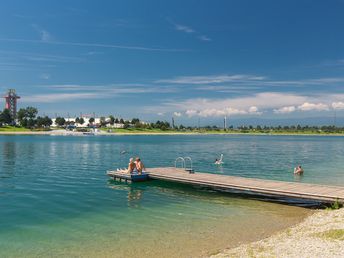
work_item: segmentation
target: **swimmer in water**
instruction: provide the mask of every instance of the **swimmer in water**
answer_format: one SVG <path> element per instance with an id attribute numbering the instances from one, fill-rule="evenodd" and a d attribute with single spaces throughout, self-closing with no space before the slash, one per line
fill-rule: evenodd
<path id="1" fill-rule="evenodd" d="M 223 155 L 222 153 L 220 159 L 217 159 L 216 157 L 215 163 L 216 165 L 220 165 L 223 164 L 222 158 L 223 160 Z"/>
<path id="2" fill-rule="evenodd" d="M 294 174 L 300 175 L 303 174 L 304 171 L 302 167 L 300 166 L 302 165 L 298 165 L 298 166 L 294 168 Z"/>

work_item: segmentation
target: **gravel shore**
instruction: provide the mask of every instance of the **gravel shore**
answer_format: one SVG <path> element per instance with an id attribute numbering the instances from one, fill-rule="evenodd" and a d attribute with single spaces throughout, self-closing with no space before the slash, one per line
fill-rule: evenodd
<path id="1" fill-rule="evenodd" d="M 344 208 L 337 210 L 319 210 L 299 224 L 282 232 L 265 239 L 249 244 L 242 245 L 236 248 L 223 251 L 224 252 L 211 256 L 211 258 L 236 257 L 306 257 L 322 257 L 344 257 Z"/>

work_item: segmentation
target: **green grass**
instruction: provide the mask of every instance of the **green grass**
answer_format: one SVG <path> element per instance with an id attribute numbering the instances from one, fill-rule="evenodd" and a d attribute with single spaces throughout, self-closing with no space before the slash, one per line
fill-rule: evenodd
<path id="1" fill-rule="evenodd" d="M 4 126 L 0 127 L 0 132 L 26 132 L 31 130 L 22 127 L 10 126 Z"/>
<path id="2" fill-rule="evenodd" d="M 155 129 L 139 128 L 129 128 L 125 129 L 115 128 L 100 128 L 100 130 L 105 131 L 112 130 L 112 133 L 125 134 L 153 134 L 157 133 L 162 134 L 238 134 L 261 135 L 344 135 L 344 132 L 338 132 L 332 133 L 321 131 L 307 130 L 301 131 L 273 130 L 259 130 L 251 129 L 245 130 L 229 129 L 225 131 L 222 129 L 190 129 L 178 130 L 172 129 L 164 130 L 153 128 Z M 21 127 L 9 126 L 0 127 L 0 132 L 17 132 L 40 131 L 49 131 L 49 129 L 38 129 L 32 130 Z M 51 128 L 51 130 L 58 129 L 63 129 L 61 128 Z"/>
<path id="3" fill-rule="evenodd" d="M 316 234 L 317 237 L 333 240 L 344 240 L 344 229 L 334 229 L 326 231 Z"/>
<path id="4" fill-rule="evenodd" d="M 242 134 L 265 135 L 267 134 L 272 135 L 343 135 L 344 133 L 329 133 L 321 131 L 322 132 L 316 131 L 297 131 L 275 130 L 265 130 L 260 131 L 254 130 L 229 130 L 225 131 L 223 130 L 203 129 L 196 129 L 188 130 L 190 129 L 180 130 L 171 129 L 165 130 L 158 129 L 136 128 L 131 128 L 123 129 L 115 128 L 110 130 L 114 133 L 121 133 L 125 134 L 136 133 L 162 133 L 171 134 L 175 133 L 176 134 L 180 133 L 187 134 Z M 99 128 L 103 131 L 107 131 L 111 128 Z"/>
<path id="5" fill-rule="evenodd" d="M 112 131 L 112 133 L 130 133 L 128 134 L 133 133 L 178 133 L 178 131 L 174 130 L 168 130 L 154 129 L 136 128 L 129 128 L 125 129 L 115 128 L 110 130 Z M 108 128 L 101 128 L 102 131 L 107 131 L 110 129 Z"/>

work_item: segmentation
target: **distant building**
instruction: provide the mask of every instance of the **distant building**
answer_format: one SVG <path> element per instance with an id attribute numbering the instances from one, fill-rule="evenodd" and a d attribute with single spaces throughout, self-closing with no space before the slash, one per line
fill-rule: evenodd
<path id="1" fill-rule="evenodd" d="M 12 118 L 14 119 L 16 118 L 17 110 L 17 99 L 21 98 L 16 94 L 16 93 L 15 89 L 9 89 L 7 95 L 4 96 L 5 100 L 5 109 L 8 109 L 10 112 Z"/>
<path id="2" fill-rule="evenodd" d="M 87 117 L 83 117 L 84 121 L 84 122 L 82 125 L 78 123 L 76 123 L 76 118 L 64 118 L 66 122 L 66 123 L 70 123 L 74 125 L 76 127 L 86 127 L 90 124 L 89 119 L 91 119 Z M 120 123 L 115 123 L 112 125 L 111 125 L 108 123 L 106 125 L 106 127 L 119 128 L 123 128 L 124 126 L 124 124 Z M 95 126 L 99 126 L 101 123 L 101 119 L 99 118 L 94 118 L 95 121 L 94 121 L 93 125 Z M 52 127 L 57 127 L 56 120 L 57 119 L 53 118 L 52 121 L 53 122 Z M 105 121 L 108 122 L 111 120 L 109 119 L 111 118 L 106 118 Z"/>

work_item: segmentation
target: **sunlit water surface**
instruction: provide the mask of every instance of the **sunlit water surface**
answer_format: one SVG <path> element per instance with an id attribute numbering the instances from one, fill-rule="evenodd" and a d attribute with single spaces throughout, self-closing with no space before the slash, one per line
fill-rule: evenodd
<path id="1" fill-rule="evenodd" d="M 254 200 L 235 195 L 170 183 L 155 181 L 133 184 L 117 183 L 107 179 L 106 170 L 126 166 L 130 157 L 140 155 L 147 167 L 174 166 L 174 159 L 179 156 L 191 156 L 196 170 L 205 172 L 289 181 L 296 181 L 334 185 L 344 185 L 343 167 L 344 137 L 276 136 L 236 136 L 211 135 L 189 136 L 122 136 L 100 137 L 26 136 L 0 136 L 0 257 L 194 257 L 211 254 L 243 242 L 256 240 L 302 220 L 310 211 L 304 208 Z M 294 177 L 292 170 L 296 164 L 302 164 L 306 171 L 304 177 Z M 223 152 L 225 164 L 215 167 L 214 161 Z M 124 150 L 128 153 L 120 154 Z"/>

